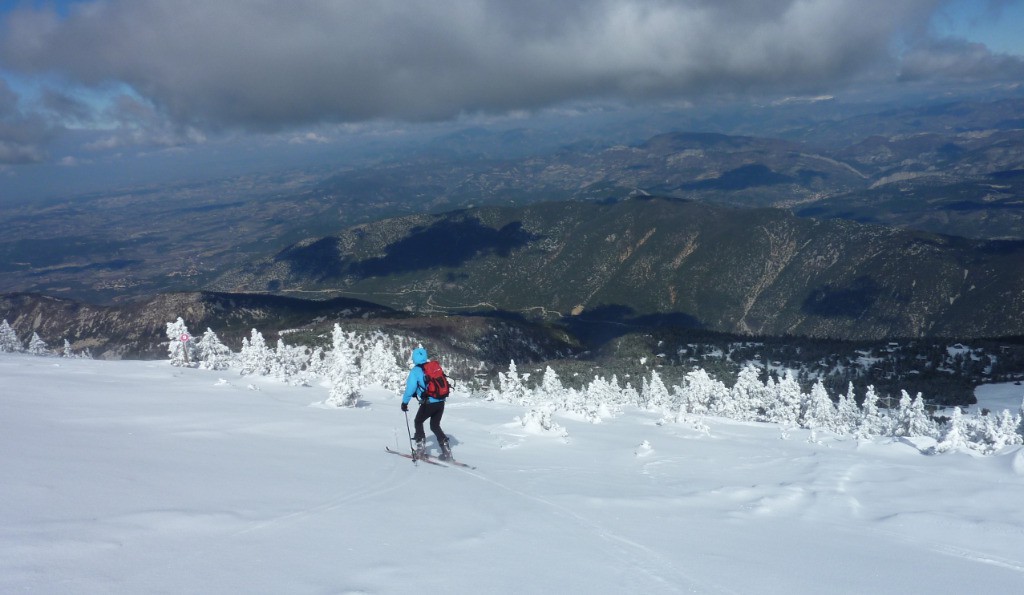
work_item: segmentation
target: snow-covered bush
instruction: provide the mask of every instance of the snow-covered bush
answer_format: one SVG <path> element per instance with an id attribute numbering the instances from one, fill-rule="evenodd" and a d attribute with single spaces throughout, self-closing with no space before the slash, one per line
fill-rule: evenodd
<path id="1" fill-rule="evenodd" d="M 548 406 L 540 406 L 529 409 L 522 417 L 515 418 L 527 432 L 533 434 L 558 436 L 563 438 L 568 436 L 568 431 L 552 419 L 552 407 Z"/>

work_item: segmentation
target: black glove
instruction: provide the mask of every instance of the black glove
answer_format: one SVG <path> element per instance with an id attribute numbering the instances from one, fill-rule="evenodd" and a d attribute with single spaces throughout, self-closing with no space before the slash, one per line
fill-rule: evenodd
<path id="1" fill-rule="evenodd" d="M 401 405 L 401 409 L 403 412 L 407 412 L 408 410 L 408 403 L 404 402 Z"/>

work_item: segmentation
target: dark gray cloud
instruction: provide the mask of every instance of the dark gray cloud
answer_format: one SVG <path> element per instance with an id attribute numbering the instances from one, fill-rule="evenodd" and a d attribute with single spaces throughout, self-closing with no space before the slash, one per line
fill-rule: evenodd
<path id="1" fill-rule="evenodd" d="M 39 162 L 47 158 L 42 146 L 50 136 L 50 130 L 42 118 L 34 115 L 24 115 L 19 108 L 19 97 L 9 86 L 5 80 L 0 77 L 0 165 L 22 164 Z"/>
<path id="2" fill-rule="evenodd" d="M 124 83 L 179 125 L 208 130 L 234 127 L 269 130 L 326 121 L 339 122 L 392 118 L 415 120 L 443 119 L 467 112 L 494 112 L 538 108 L 572 100 L 599 99 L 651 100 L 720 91 L 779 90 L 812 91 L 847 82 L 884 68 L 896 71 L 889 48 L 903 32 L 922 29 L 942 0 L 516 0 L 454 0 L 442 2 L 311 0 L 288 2 L 271 0 L 109 0 L 74 4 L 66 16 L 29 8 L 9 13 L 0 29 L 0 66 L 28 73 L 55 72 L 85 86 Z M 927 76 L 926 64 L 914 69 Z"/>

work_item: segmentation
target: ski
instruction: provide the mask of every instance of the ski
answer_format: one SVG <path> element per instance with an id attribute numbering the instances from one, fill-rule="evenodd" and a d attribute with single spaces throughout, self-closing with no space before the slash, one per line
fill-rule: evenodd
<path id="1" fill-rule="evenodd" d="M 468 469 L 475 470 L 477 467 L 453 459 L 443 460 L 443 464 L 452 465 Z"/>
<path id="2" fill-rule="evenodd" d="M 421 461 L 438 466 L 447 467 L 448 465 L 436 460 L 432 460 L 429 456 L 421 457 L 415 457 L 410 453 L 406 453 L 391 449 L 392 448 L 386 446 L 386 452 L 394 454 L 410 459 L 414 463 Z"/>
<path id="3" fill-rule="evenodd" d="M 441 460 L 430 455 L 425 455 L 421 457 L 415 457 L 411 454 L 398 451 L 386 446 L 386 450 L 387 452 L 401 456 L 411 460 L 414 462 L 421 461 L 431 464 L 444 467 L 453 466 L 474 470 L 477 468 L 472 465 L 452 459 L 445 460 Z"/>
<path id="4" fill-rule="evenodd" d="M 443 459 L 429 455 L 425 455 L 425 457 L 418 460 L 425 460 L 428 462 L 445 466 L 454 466 L 473 470 L 477 467 L 452 459 Z"/>

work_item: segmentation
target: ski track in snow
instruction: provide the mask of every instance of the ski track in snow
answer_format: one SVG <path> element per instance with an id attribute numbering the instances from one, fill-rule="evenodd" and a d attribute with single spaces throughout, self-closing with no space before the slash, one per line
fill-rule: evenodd
<path id="1" fill-rule="evenodd" d="M 514 495 L 541 505 L 567 521 L 582 527 L 611 546 L 608 555 L 615 560 L 628 560 L 630 568 L 637 569 L 668 591 L 697 591 L 705 593 L 721 593 L 733 595 L 741 595 L 720 585 L 713 585 L 697 579 L 678 568 L 678 565 L 657 551 L 614 532 L 602 525 L 585 517 L 566 507 L 539 496 L 532 495 L 485 476 L 478 471 L 463 468 L 453 467 L 460 471 Z M 655 567 L 650 564 L 651 560 L 657 560 L 659 564 Z M 680 584 L 691 585 L 689 589 L 681 588 Z"/>
<path id="2" fill-rule="evenodd" d="M 249 527 L 236 531 L 232 535 L 241 535 L 267 529 L 276 525 L 301 521 L 307 519 L 311 516 L 331 511 L 345 505 L 364 500 L 386 493 L 398 490 L 413 480 L 413 476 L 407 474 L 401 481 L 396 483 L 397 468 L 393 467 L 387 475 L 376 475 L 377 480 L 354 490 L 348 489 L 341 495 L 314 506 L 264 520 L 253 522 Z"/>
<path id="3" fill-rule="evenodd" d="M 239 538 L 253 534 L 291 526 L 306 522 L 314 522 L 320 519 L 321 515 L 353 503 L 368 500 L 380 495 L 402 489 L 415 479 L 411 474 L 401 478 L 397 468 L 392 468 L 389 473 L 375 474 L 374 480 L 357 488 L 348 486 L 338 495 L 313 506 L 308 506 L 288 513 L 257 520 L 249 520 L 244 528 L 229 530 L 213 530 L 200 519 L 192 519 L 197 529 L 201 526 L 204 531 L 214 533 L 200 548 L 193 548 L 187 553 L 182 553 L 168 560 L 162 569 L 170 576 L 180 576 L 185 569 L 193 568 L 195 563 L 214 556 L 225 548 L 237 548 Z M 241 515 L 233 514 L 231 518 L 236 524 Z M 341 593 L 354 594 L 365 592 L 344 590 Z"/>

